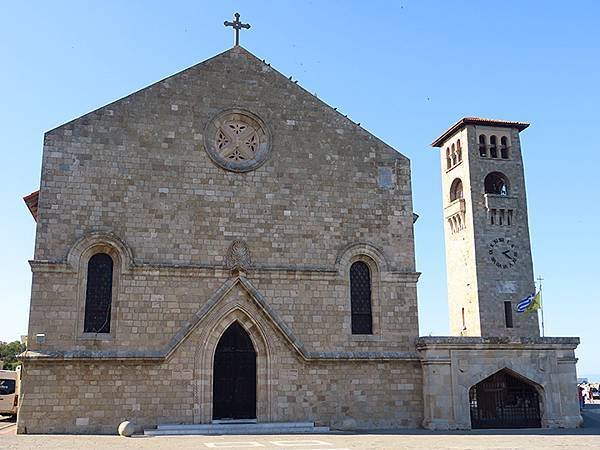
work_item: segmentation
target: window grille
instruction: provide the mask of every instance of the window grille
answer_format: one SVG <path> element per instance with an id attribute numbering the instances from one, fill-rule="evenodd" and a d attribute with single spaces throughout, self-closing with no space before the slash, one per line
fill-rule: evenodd
<path id="1" fill-rule="evenodd" d="M 105 253 L 97 253 L 91 257 L 88 263 L 85 307 L 84 332 L 88 333 L 110 333 L 110 326 L 112 295 L 113 261 L 111 257 Z"/>
<path id="2" fill-rule="evenodd" d="M 372 334 L 371 290 L 371 279 L 369 267 L 366 263 L 358 261 L 352 264 L 350 268 L 351 311 L 351 322 L 352 334 Z"/>

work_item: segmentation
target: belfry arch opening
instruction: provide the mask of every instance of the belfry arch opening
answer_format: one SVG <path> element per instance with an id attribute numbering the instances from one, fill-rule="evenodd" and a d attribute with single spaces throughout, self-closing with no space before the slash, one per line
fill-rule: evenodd
<path id="1" fill-rule="evenodd" d="M 504 368 L 471 387 L 469 391 L 471 426 L 474 429 L 525 428 L 541 428 L 541 418 L 540 395 L 534 385 L 526 380 L 514 374 Z"/>
<path id="2" fill-rule="evenodd" d="M 256 375 L 256 351 L 249 335 L 239 322 L 234 321 L 226 330 L 221 337 L 215 350 L 213 372 L 213 419 L 227 420 L 242 419 L 256 419 L 256 413 L 257 382 Z"/>
<path id="3" fill-rule="evenodd" d="M 500 172 L 491 172 L 485 177 L 484 184 L 485 193 L 505 196 L 509 196 L 509 185 L 508 180 L 506 176 Z"/>
<path id="4" fill-rule="evenodd" d="M 462 182 L 460 178 L 456 178 L 452 183 L 451 185 L 450 192 L 450 200 L 451 202 L 459 199 L 462 199 L 464 195 Z"/>

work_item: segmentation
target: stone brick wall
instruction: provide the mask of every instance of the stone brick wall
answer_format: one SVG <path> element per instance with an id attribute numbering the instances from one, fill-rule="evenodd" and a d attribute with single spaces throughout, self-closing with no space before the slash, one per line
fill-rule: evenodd
<path id="1" fill-rule="evenodd" d="M 25 364 L 23 399 L 19 419 L 19 432 L 36 433 L 46 432 L 113 433 L 121 420 L 133 420 L 138 426 L 151 427 L 159 423 L 207 423 L 212 419 L 212 356 L 222 332 L 234 321 L 238 321 L 250 335 L 257 353 L 257 420 L 262 421 L 311 421 L 341 429 L 405 427 L 416 427 L 421 423 L 423 407 L 420 363 L 414 354 L 372 357 L 364 354 L 360 357 L 338 354 L 304 356 L 246 290 L 237 283 L 201 320 L 196 327 L 164 361 L 107 358 L 91 361 L 65 358 L 49 362 L 41 358 L 33 358 Z"/>
<path id="2" fill-rule="evenodd" d="M 230 276 L 226 269 L 159 268 L 135 267 L 121 274 L 118 291 L 112 311 L 114 331 L 109 337 L 83 335 L 81 331 L 83 313 L 84 291 L 77 288 L 78 274 L 62 266 L 54 265 L 50 273 L 48 266 L 35 267 L 30 322 L 30 350 L 45 352 L 66 350 L 75 351 L 127 350 L 144 351 L 160 351 L 188 323 Z M 418 333 L 416 294 L 416 280 L 383 273 L 383 278 L 373 279 L 373 311 L 374 335 L 352 335 L 350 325 L 350 298 L 347 271 L 331 272 L 255 271 L 249 276 L 273 309 L 294 332 L 309 351 L 414 351 L 414 340 Z M 37 333 L 46 334 L 46 341 L 41 347 L 34 343 Z"/>
<path id="3" fill-rule="evenodd" d="M 238 47 L 59 127 L 45 134 L 33 275 L 28 353 L 25 359 L 24 388 L 18 427 L 20 432 L 113 432 L 121 419 L 128 418 L 148 427 L 160 421 L 203 422 L 211 421 L 212 352 L 225 323 L 235 314 L 250 329 L 263 330 L 254 336 L 259 360 L 258 420 L 313 420 L 336 427 L 416 426 L 422 417 L 421 376 L 414 341 L 418 334 L 410 165 L 406 158 L 243 49 Z M 246 173 L 234 173 L 216 165 L 203 148 L 211 119 L 232 108 L 248 111 L 268 128 L 270 151 L 263 165 Z M 82 333 L 88 257 L 96 251 L 110 252 L 115 262 L 110 334 Z M 349 265 L 359 259 L 367 261 L 372 269 L 373 335 L 357 336 L 350 332 Z M 229 245 L 237 238 L 246 243 L 253 262 L 242 280 L 225 267 Z M 45 343 L 37 344 L 35 334 L 45 334 Z"/>
<path id="4" fill-rule="evenodd" d="M 221 264 L 228 245 L 236 237 L 251 243 L 255 262 L 267 266 L 320 266 L 333 263 L 340 249 L 355 242 L 367 241 L 384 250 L 394 270 L 414 272 L 414 263 L 409 160 L 241 48 L 237 47 L 140 91 L 48 132 L 45 136 L 35 260 L 62 260 L 76 240 L 92 231 L 110 231 L 130 245 L 137 262 L 172 264 Z M 261 117 L 272 133 L 271 152 L 264 166 L 246 173 L 233 173 L 216 166 L 203 149 L 203 132 L 216 113 L 234 107 L 248 110 Z M 378 187 L 379 167 L 391 169 L 393 183 L 387 188 Z"/>

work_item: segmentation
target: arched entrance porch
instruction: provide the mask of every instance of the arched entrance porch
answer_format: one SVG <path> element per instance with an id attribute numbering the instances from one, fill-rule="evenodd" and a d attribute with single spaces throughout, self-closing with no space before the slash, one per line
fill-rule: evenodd
<path id="1" fill-rule="evenodd" d="M 514 375 L 504 368 L 478 383 L 470 388 L 469 393 L 471 424 L 472 429 L 491 428 L 541 428 L 540 396 L 535 386 L 519 377 Z"/>

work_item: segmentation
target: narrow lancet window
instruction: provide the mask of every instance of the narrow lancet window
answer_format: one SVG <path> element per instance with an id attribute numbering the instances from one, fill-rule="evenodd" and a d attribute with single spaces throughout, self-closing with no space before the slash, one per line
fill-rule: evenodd
<path id="1" fill-rule="evenodd" d="M 508 145 L 508 141 L 506 137 L 503 136 L 501 139 L 500 151 L 502 160 L 503 159 L 508 159 L 509 157 Z"/>
<path id="2" fill-rule="evenodd" d="M 489 146 L 490 153 L 490 157 L 492 158 L 496 158 L 498 157 L 497 146 L 497 139 L 495 135 L 492 135 L 490 138 L 490 148 Z"/>
<path id="3" fill-rule="evenodd" d="M 479 137 L 479 152 L 481 157 L 487 157 L 487 151 L 486 140 L 486 136 L 482 134 Z"/>
<path id="4" fill-rule="evenodd" d="M 97 253 L 92 256 L 88 263 L 85 308 L 84 332 L 89 333 L 109 333 L 110 329 L 112 298 L 113 264 L 112 257 L 105 253 Z"/>
<path id="5" fill-rule="evenodd" d="M 367 264 L 361 261 L 352 264 L 350 268 L 350 283 L 351 305 L 351 324 L 352 334 L 372 334 L 371 286 L 371 277 L 370 270 Z"/>
<path id="6" fill-rule="evenodd" d="M 452 166 L 454 166 L 458 163 L 456 149 L 455 144 L 452 144 L 451 148 L 452 160 Z"/>
<path id="7" fill-rule="evenodd" d="M 512 304 L 509 300 L 504 302 L 505 318 L 505 322 L 506 328 L 513 328 Z"/>

